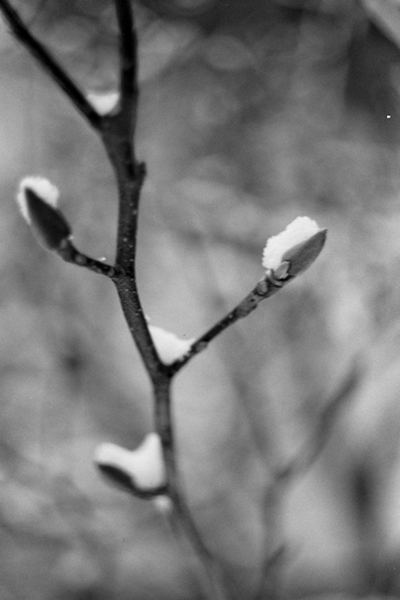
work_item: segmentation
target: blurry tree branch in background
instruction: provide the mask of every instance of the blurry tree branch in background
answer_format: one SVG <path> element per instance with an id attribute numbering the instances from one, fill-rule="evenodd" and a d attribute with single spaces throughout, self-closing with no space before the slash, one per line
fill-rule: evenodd
<path id="1" fill-rule="evenodd" d="M 323 406 L 315 424 L 311 435 L 311 439 L 306 442 L 303 449 L 299 452 L 297 457 L 285 468 L 276 474 L 279 479 L 287 480 L 290 484 L 296 477 L 303 475 L 311 466 L 317 460 L 325 446 L 328 442 L 331 434 L 334 429 L 341 410 L 352 397 L 364 373 L 364 370 L 360 356 L 350 366 L 348 371 L 339 383 L 337 387 L 323 404 Z"/>
<path id="2" fill-rule="evenodd" d="M 362 0 L 362 3 L 372 20 L 376 22 L 377 26 L 381 28 L 390 39 L 398 46 L 400 46 L 400 3 L 396 0 Z"/>

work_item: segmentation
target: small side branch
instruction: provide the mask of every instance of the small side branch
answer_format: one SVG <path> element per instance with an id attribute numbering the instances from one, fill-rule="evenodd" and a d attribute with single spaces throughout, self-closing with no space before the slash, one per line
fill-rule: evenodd
<path id="1" fill-rule="evenodd" d="M 66 239 L 56 251 L 59 256 L 65 261 L 87 269 L 91 271 L 105 276 L 115 281 L 123 275 L 123 271 L 117 267 L 108 264 L 104 262 L 90 257 L 82 253 L 75 247 L 70 239 Z"/>
<path id="2" fill-rule="evenodd" d="M 363 366 L 360 360 L 355 359 L 344 377 L 326 403 L 319 417 L 311 439 L 306 442 L 303 449 L 291 463 L 277 474 L 278 478 L 290 482 L 293 478 L 302 474 L 308 470 L 320 455 L 329 439 L 340 412 L 346 403 L 351 397 L 358 385 L 363 372 Z"/>
<path id="3" fill-rule="evenodd" d="M 170 372 L 175 374 L 197 354 L 206 349 L 209 343 L 226 329 L 240 319 L 245 317 L 258 307 L 259 303 L 263 300 L 270 297 L 276 293 L 293 278 L 289 278 L 284 281 L 276 281 L 268 271 L 265 276 L 259 281 L 255 287 L 238 305 L 196 340 L 190 348 L 189 352 L 174 362 L 170 367 Z"/>
<path id="4" fill-rule="evenodd" d="M 299 217 L 288 226 L 282 233 L 275 237 L 275 251 L 269 248 L 268 243 L 264 251 L 263 264 L 267 270 L 265 276 L 259 281 L 255 287 L 237 306 L 199 338 L 194 343 L 186 354 L 171 365 L 170 373 L 175 374 L 195 355 L 206 348 L 209 342 L 238 320 L 245 317 L 257 307 L 260 301 L 273 295 L 310 266 L 319 255 L 325 243 L 327 235 L 327 229 L 319 229 L 317 224 L 306 217 Z M 278 239 L 278 252 L 276 252 L 276 239 Z M 299 234 L 301 240 L 297 243 Z M 269 250 L 269 257 L 265 254 Z"/>
<path id="5" fill-rule="evenodd" d="M 23 45 L 42 67 L 46 71 L 47 71 L 60 88 L 64 91 L 76 108 L 85 118 L 94 129 L 100 130 L 102 125 L 102 118 L 95 110 L 72 79 L 59 64 L 47 48 L 32 35 L 22 21 L 19 15 L 7 0 L 0 0 L 0 9 L 13 34 L 19 42 Z"/>

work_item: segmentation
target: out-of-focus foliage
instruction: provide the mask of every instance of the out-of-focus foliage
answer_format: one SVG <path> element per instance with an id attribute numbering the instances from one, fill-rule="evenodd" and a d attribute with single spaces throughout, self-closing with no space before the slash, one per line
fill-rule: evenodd
<path id="1" fill-rule="evenodd" d="M 266 238 L 281 231 L 295 216 L 306 214 L 330 229 L 326 249 L 310 271 L 225 334 L 183 372 L 176 384 L 175 414 L 181 467 L 192 510 L 209 546 L 225 567 L 233 590 L 247 599 L 259 589 L 262 565 L 278 549 L 284 534 L 283 577 L 287 594 L 378 591 L 398 595 L 400 543 L 399 380 L 400 375 L 399 310 L 399 50 L 361 4 L 354 1 L 244 0 L 142 0 L 136 8 L 140 45 L 141 102 L 138 129 L 138 155 L 146 161 L 149 173 L 142 198 L 138 269 L 144 306 L 152 322 L 189 339 L 201 332 L 248 292 L 262 274 L 261 255 Z M 6 600 L 196 598 L 192 558 L 185 558 L 153 504 L 129 498 L 105 485 L 92 466 L 93 449 L 104 440 L 134 448 L 151 428 L 152 407 L 149 387 L 108 281 L 61 262 L 37 246 L 12 201 L 19 178 L 32 173 L 48 177 L 61 189 L 61 206 L 74 228 L 77 246 L 95 256 L 114 256 L 116 193 L 111 171 L 100 145 L 66 100 L 0 26 L 0 63 L 1 287 L 0 306 L 1 347 L 0 492 L 0 596 Z M 16 7 L 87 92 L 114 90 L 117 79 L 117 36 L 112 1 L 15 2 Z M 365 368 L 361 382 L 341 413 L 326 450 L 308 473 L 284 491 L 281 516 L 270 515 L 275 467 L 289 463 L 312 435 L 316 421 L 357 355 Z"/>

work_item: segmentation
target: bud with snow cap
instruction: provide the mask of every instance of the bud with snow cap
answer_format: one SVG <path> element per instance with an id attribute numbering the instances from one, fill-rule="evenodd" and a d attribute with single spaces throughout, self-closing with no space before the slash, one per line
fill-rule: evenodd
<path id="1" fill-rule="evenodd" d="M 72 234 L 72 229 L 62 213 L 57 207 L 59 192 L 57 188 L 47 179 L 40 177 L 26 177 L 21 181 L 17 195 L 17 200 L 22 214 L 25 219 L 32 228 L 39 242 L 45 247 L 50 250 L 56 250 L 60 248 L 64 242 L 70 238 Z"/>
<path id="2" fill-rule="evenodd" d="M 279 234 L 268 239 L 263 254 L 263 259 L 262 264 L 266 268 L 272 283 L 279 285 L 284 281 L 299 274 L 308 268 L 321 252 L 326 240 L 327 229 L 321 229 L 316 222 L 307 217 L 298 217 L 287 226 L 286 229 Z"/>
<path id="3" fill-rule="evenodd" d="M 97 449 L 95 455 L 95 462 L 102 474 L 113 484 L 141 498 L 148 498 L 165 494 L 167 487 L 167 481 L 160 437 L 157 433 L 149 433 L 141 444 L 136 450 L 131 451 L 113 443 L 103 443 Z"/>

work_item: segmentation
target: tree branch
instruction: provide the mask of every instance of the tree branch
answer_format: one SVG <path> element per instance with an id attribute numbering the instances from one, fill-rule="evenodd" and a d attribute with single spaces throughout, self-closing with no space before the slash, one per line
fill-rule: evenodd
<path id="1" fill-rule="evenodd" d="M 119 278 L 123 275 L 123 271 L 116 267 L 96 259 L 94 259 L 82 253 L 75 247 L 70 239 L 66 239 L 56 251 L 59 256 L 65 261 L 87 269 L 110 278 L 110 279 L 115 280 Z"/>
<path id="2" fill-rule="evenodd" d="M 108 151 L 116 176 L 118 188 L 119 199 L 118 224 L 116 250 L 116 264 L 121 268 L 135 280 L 136 279 L 135 270 L 137 235 L 140 196 L 145 176 L 145 167 L 144 163 L 135 163 L 133 156 L 133 151 L 130 142 L 122 143 L 115 147 L 114 138 L 109 141 L 105 141 L 106 150 Z"/>
<path id="3" fill-rule="evenodd" d="M 22 21 L 19 15 L 7 0 L 0 0 L 0 9 L 14 36 L 29 52 L 65 93 L 68 96 L 75 107 L 95 130 L 100 130 L 102 125 L 102 118 L 95 110 L 72 79 L 59 64 L 47 48 L 32 35 Z"/>
<path id="4" fill-rule="evenodd" d="M 324 405 L 315 428 L 312 434 L 311 439 L 306 442 L 303 449 L 299 452 L 298 456 L 288 465 L 277 473 L 278 478 L 290 481 L 295 477 L 300 475 L 307 471 L 317 459 L 320 455 L 330 437 L 333 427 L 342 408 L 351 397 L 358 385 L 364 369 L 360 359 L 355 359 L 350 366 L 348 371 L 338 385 Z"/>
<path id="5" fill-rule="evenodd" d="M 237 306 L 193 343 L 189 351 L 170 366 L 170 373 L 175 374 L 195 355 L 206 348 L 209 342 L 238 320 L 245 317 L 257 307 L 261 300 L 270 297 L 301 273 L 305 271 L 313 263 L 320 253 L 326 241 L 327 229 L 318 229 L 301 242 L 290 246 L 279 256 L 280 264 L 274 269 L 268 268 L 264 277 L 259 281 L 255 287 Z M 286 233 L 282 232 L 284 238 Z"/>
<path id="6" fill-rule="evenodd" d="M 124 121 L 125 126 L 129 128 L 130 134 L 132 137 L 135 129 L 138 98 L 138 62 L 137 57 L 138 45 L 133 13 L 130 0 L 115 0 L 116 14 L 120 32 L 120 47 L 119 51 L 120 59 L 120 114 Z"/>
<path id="7" fill-rule="evenodd" d="M 115 0 L 115 7 L 119 31 L 120 83 L 120 99 L 116 112 L 104 116 L 102 135 L 102 140 L 115 174 L 118 190 L 119 204 L 115 267 L 124 273 L 115 282 L 125 318 L 132 336 L 153 384 L 158 381 L 165 368 L 159 358 L 150 335 L 138 292 L 135 267 L 139 203 L 141 191 L 146 172 L 144 163 L 136 161 L 133 135 L 136 123 L 136 112 L 138 97 L 137 74 L 137 39 L 132 9 L 130 0 Z"/>
<path id="8" fill-rule="evenodd" d="M 138 44 L 133 13 L 130 0 L 115 0 L 115 7 L 119 31 L 120 91 L 119 105 L 116 112 L 104 118 L 103 142 L 115 172 L 119 191 L 119 208 L 116 259 L 116 263 L 135 279 L 134 269 L 139 203 L 140 195 L 146 172 L 144 163 L 136 161 L 133 138 L 136 125 L 138 96 L 137 70 L 137 48 Z"/>
<path id="9" fill-rule="evenodd" d="M 153 384 L 157 383 L 166 368 L 160 360 L 157 353 L 150 335 L 147 324 L 141 304 L 137 287 L 133 279 L 129 276 L 125 274 L 114 280 L 119 297 L 124 316 L 133 339 Z"/>
<path id="10" fill-rule="evenodd" d="M 206 349 L 209 343 L 226 329 L 240 319 L 245 317 L 258 307 L 258 304 L 263 300 L 270 297 L 276 293 L 294 277 L 288 277 L 286 280 L 277 282 L 268 271 L 265 276 L 260 280 L 252 291 L 234 308 L 202 335 L 193 343 L 188 353 L 183 356 L 170 365 L 169 369 L 171 373 L 175 374 L 197 354 Z"/>
<path id="11" fill-rule="evenodd" d="M 173 421 L 171 411 L 171 378 L 167 375 L 154 387 L 155 401 L 155 419 L 156 429 L 161 439 L 164 459 L 166 467 L 168 486 L 168 494 L 172 501 L 174 514 L 176 523 L 186 538 L 198 559 L 206 595 L 211 600 L 225 600 L 225 595 L 222 585 L 221 576 L 215 560 L 206 546 L 199 531 L 192 517 L 181 486 L 176 461 L 176 452 L 173 431 Z"/>

